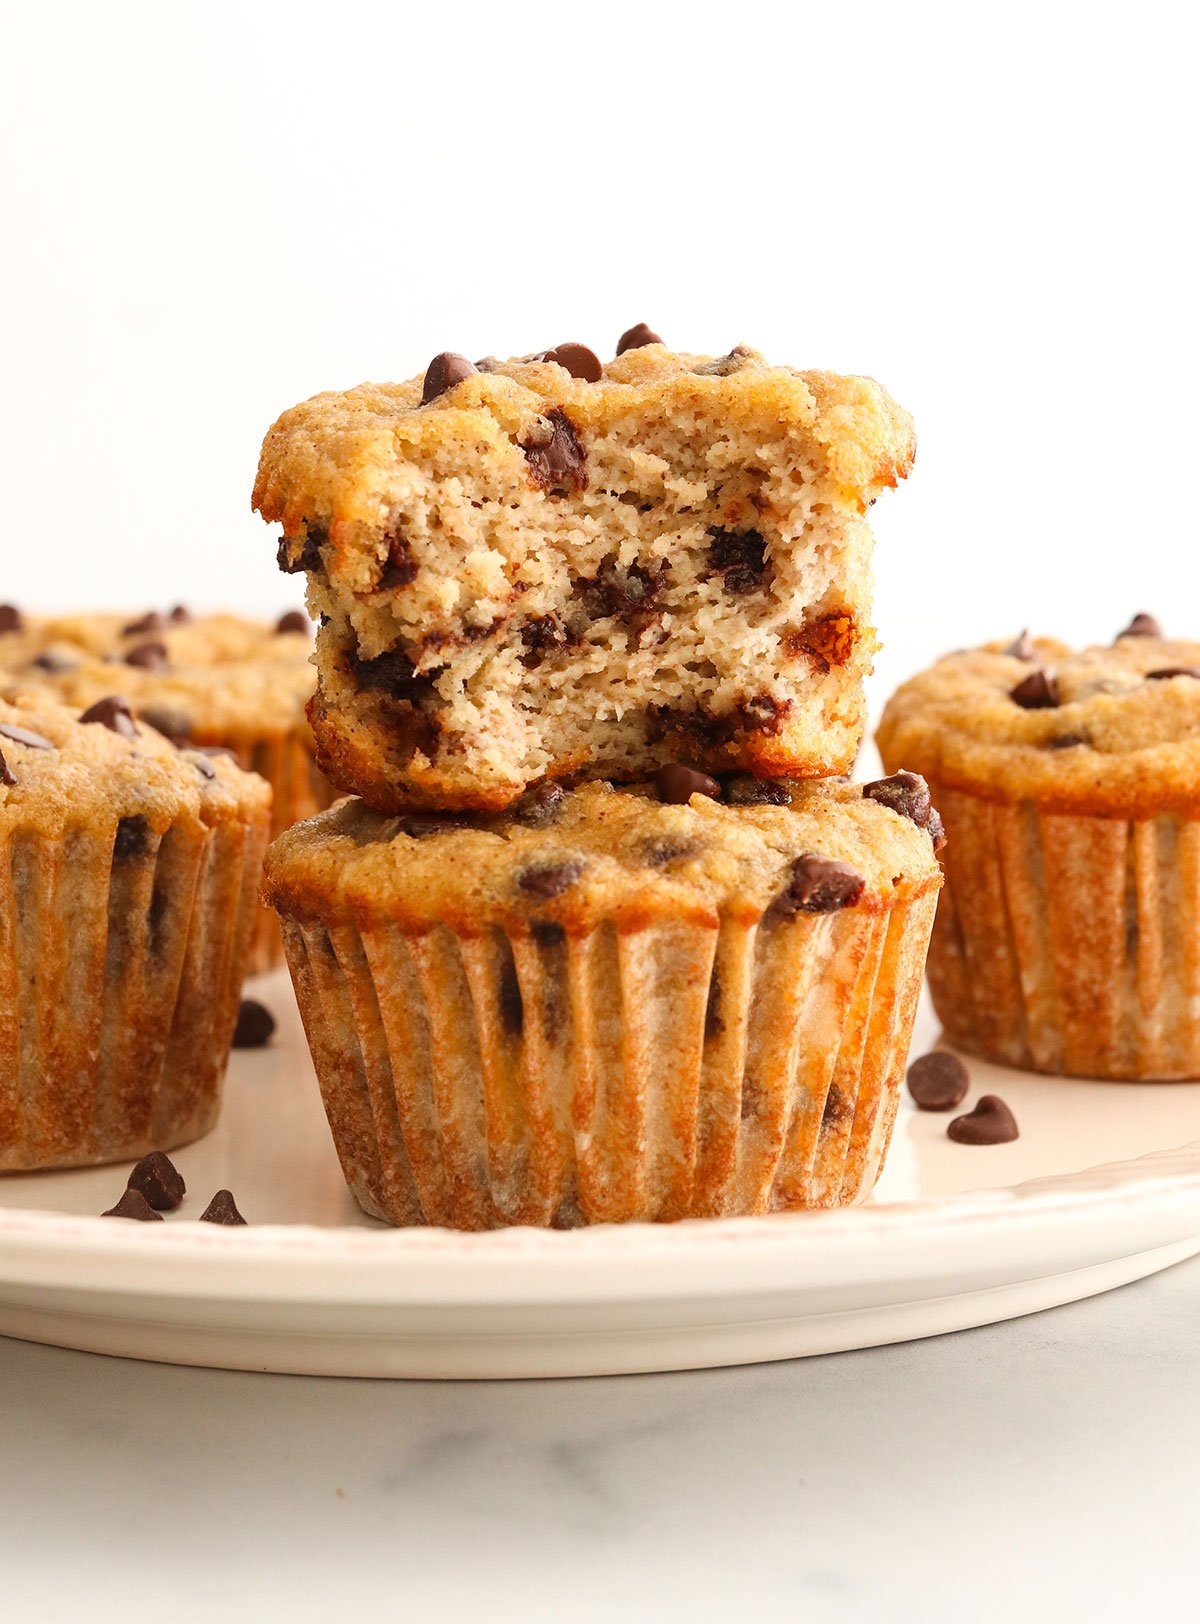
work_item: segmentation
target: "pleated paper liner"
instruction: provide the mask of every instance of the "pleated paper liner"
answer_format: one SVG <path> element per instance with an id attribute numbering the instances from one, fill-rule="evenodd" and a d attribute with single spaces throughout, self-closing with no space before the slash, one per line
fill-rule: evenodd
<path id="1" fill-rule="evenodd" d="M 135 1158 L 154 1148 L 172 1148 L 205 1134 L 215 1122 L 257 902 L 257 885 L 268 833 L 265 815 L 260 823 L 173 824 L 158 835 L 143 818 L 126 818 L 105 833 L 83 825 L 54 838 L 18 832 L 0 842 L 0 1171 L 85 1165 Z"/>
<path id="2" fill-rule="evenodd" d="M 547 1226 L 756 1213 L 845 1204 L 867 1193 L 878 1177 L 891 1133 L 935 904 L 932 893 L 873 912 L 864 908 L 750 926 L 726 920 L 717 928 L 669 919 L 626 934 L 607 923 L 580 937 L 546 924 L 527 935 L 457 935 L 444 925 L 412 935 L 384 917 L 372 923 L 282 919 L 285 947 L 334 1139 L 347 1180 L 366 1212 L 398 1224 L 436 1224 L 474 1230 L 515 1223 Z"/>
<path id="3" fill-rule="evenodd" d="M 1138 821 L 1047 813 L 1031 802 L 1004 806 L 930 783 L 950 838 L 943 856 L 946 878 L 930 951 L 929 978 L 935 1007 L 950 1042 L 964 1051 L 1007 1064 L 1047 1073 L 1130 1080 L 1200 1078 L 1200 822 L 1167 814 Z"/>

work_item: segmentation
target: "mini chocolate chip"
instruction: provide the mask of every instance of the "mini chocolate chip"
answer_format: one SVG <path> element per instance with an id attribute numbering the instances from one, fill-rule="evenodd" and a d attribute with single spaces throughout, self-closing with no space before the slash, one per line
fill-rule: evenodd
<path id="1" fill-rule="evenodd" d="M 31 662 L 33 666 L 50 674 L 60 674 L 76 669 L 79 662 L 55 650 L 51 649 L 42 652 Z"/>
<path id="2" fill-rule="evenodd" d="M 544 353 L 543 360 L 560 365 L 574 377 L 583 381 L 598 382 L 602 375 L 602 363 L 591 349 L 579 343 L 566 343 Z"/>
<path id="3" fill-rule="evenodd" d="M 127 738 L 137 737 L 138 731 L 128 701 L 120 695 L 110 695 L 96 702 L 80 715 L 79 721 L 86 724 L 98 723 Z"/>
<path id="4" fill-rule="evenodd" d="M 518 885 L 522 890 L 540 898 L 549 899 L 562 894 L 578 879 L 583 870 L 583 863 L 577 859 L 559 863 L 538 865 L 527 869 L 518 876 Z"/>
<path id="5" fill-rule="evenodd" d="M 311 634 L 312 624 L 305 612 L 297 610 L 293 610 L 283 614 L 277 622 L 274 629 L 276 634 L 294 633 Z"/>
<path id="6" fill-rule="evenodd" d="M 429 364 L 424 379 L 421 405 L 427 404 L 477 372 L 477 368 L 464 356 L 455 352 L 440 352 Z"/>
<path id="7" fill-rule="evenodd" d="M 133 1188 L 127 1188 L 117 1203 L 111 1208 L 104 1211 L 101 1216 L 142 1221 L 163 1221 L 160 1213 L 152 1208 L 140 1190 Z"/>
<path id="8" fill-rule="evenodd" d="M 1023 709 L 1055 708 L 1059 705 L 1060 699 L 1056 676 L 1052 670 L 1039 667 L 1032 672 L 1010 691 L 1010 698 Z"/>
<path id="9" fill-rule="evenodd" d="M 139 619 L 126 625 L 122 629 L 122 635 L 134 635 L 163 630 L 168 623 L 165 617 L 157 611 L 150 611 Z"/>
<path id="10" fill-rule="evenodd" d="M 16 632 L 22 630 L 24 626 L 24 618 L 21 612 L 15 605 L 7 604 L 0 604 L 0 634 Z"/>
<path id="11" fill-rule="evenodd" d="M 528 432 L 521 444 L 535 485 L 546 491 L 557 491 L 570 487 L 579 493 L 587 488 L 587 454 L 569 417 L 561 408 L 555 407 L 545 414 L 546 433 L 538 427 Z"/>
<path id="12" fill-rule="evenodd" d="M 622 333 L 616 347 L 616 354 L 619 356 L 631 350 L 653 344 L 663 344 L 661 337 L 644 323 L 639 323 Z"/>
<path id="13" fill-rule="evenodd" d="M 1200 668 L 1183 666 L 1156 669 L 1147 673 L 1147 680 L 1162 680 L 1180 677 L 1185 677 L 1200 680 Z"/>
<path id="14" fill-rule="evenodd" d="M 228 1189 L 220 1189 L 215 1194 L 198 1220 L 228 1226 L 246 1226 L 246 1221 L 237 1208 L 233 1195 Z"/>
<path id="15" fill-rule="evenodd" d="M 928 1111 L 946 1111 L 957 1107 L 965 1097 L 969 1088 L 969 1075 L 965 1066 L 955 1055 L 947 1051 L 933 1051 L 918 1058 L 908 1068 L 907 1081 L 910 1094 L 919 1108 Z"/>
<path id="16" fill-rule="evenodd" d="M 1019 1137 L 1019 1129 L 1011 1110 L 999 1096 L 983 1095 L 971 1111 L 952 1120 L 947 1127 L 948 1137 L 959 1143 L 974 1145 L 991 1145 L 1013 1141 Z"/>
<path id="17" fill-rule="evenodd" d="M 1023 629 L 1016 639 L 1004 650 L 1005 655 L 1029 662 L 1036 660 L 1036 651 L 1027 629 Z"/>
<path id="18" fill-rule="evenodd" d="M 1 749 L 0 752 L 0 784 L 13 788 L 17 783 L 17 779 L 13 774 Z"/>
<path id="19" fill-rule="evenodd" d="M 191 720 L 180 712 L 160 707 L 144 707 L 138 712 L 140 720 L 160 733 L 179 749 L 189 741 L 191 733 Z"/>
<path id="20" fill-rule="evenodd" d="M 172 608 L 168 618 L 170 623 L 176 625 L 192 623 L 193 618 L 191 612 L 186 605 L 180 604 Z"/>
<path id="21" fill-rule="evenodd" d="M 151 1208 L 158 1212 L 178 1209 L 186 1192 L 185 1182 L 168 1156 L 163 1151 L 151 1151 L 139 1161 L 129 1175 L 128 1188 L 139 1192 Z"/>
<path id="22" fill-rule="evenodd" d="M 114 838 L 113 857 L 114 862 L 120 862 L 144 855 L 148 851 L 152 834 L 151 827 L 145 816 L 139 814 L 120 818 L 118 822 Z"/>
<path id="23" fill-rule="evenodd" d="M 532 786 L 523 793 L 512 806 L 511 815 L 517 821 L 529 827 L 542 827 L 554 820 L 561 810 L 565 793 L 561 785 L 551 781 L 545 781 Z"/>
<path id="24" fill-rule="evenodd" d="M 524 1005 L 515 963 L 511 957 L 506 957 L 501 968 L 498 991 L 498 1004 L 503 1028 L 510 1036 L 519 1036 L 523 1033 Z"/>
<path id="25" fill-rule="evenodd" d="M 1164 634 L 1160 622 L 1153 616 L 1147 613 L 1137 613 L 1126 628 L 1117 634 L 1119 639 L 1125 637 L 1144 637 L 1161 639 Z"/>
<path id="26" fill-rule="evenodd" d="M 15 742 L 32 749 L 49 750 L 56 748 L 52 741 L 39 734 L 10 723 L 0 723 L 0 734 Z"/>
<path id="27" fill-rule="evenodd" d="M 275 1019 L 265 1006 L 253 999 L 246 999 L 241 1002 L 233 1035 L 232 1046 L 237 1049 L 260 1048 L 267 1045 L 276 1029 Z"/>
<path id="28" fill-rule="evenodd" d="M 788 918 L 800 912 L 818 914 L 838 911 L 857 902 L 866 886 L 864 877 L 847 864 L 809 852 L 793 860 L 789 882 L 767 910 L 767 918 Z"/>
<path id="29" fill-rule="evenodd" d="M 721 786 L 717 780 L 701 770 L 679 763 L 670 763 L 659 768 L 655 775 L 655 785 L 660 800 L 668 804 L 680 805 L 687 804 L 694 793 L 719 800 L 721 793 Z"/>
<path id="30" fill-rule="evenodd" d="M 781 781 L 760 779 L 750 775 L 738 775 L 724 781 L 722 797 L 729 805 L 791 805 L 792 796 L 788 785 Z"/>
<path id="31" fill-rule="evenodd" d="M 161 641 L 149 640 L 134 647 L 125 654 L 125 664 L 158 672 L 166 669 L 168 662 L 168 650 Z"/>
<path id="32" fill-rule="evenodd" d="M 1087 745 L 1090 741 L 1082 735 L 1077 733 L 1063 733 L 1049 738 L 1043 742 L 1046 749 L 1053 750 L 1062 750 L 1079 746 Z"/>

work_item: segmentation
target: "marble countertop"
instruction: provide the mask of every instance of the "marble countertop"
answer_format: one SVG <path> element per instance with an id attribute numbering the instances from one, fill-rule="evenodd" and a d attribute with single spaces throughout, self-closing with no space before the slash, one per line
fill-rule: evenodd
<path id="1" fill-rule="evenodd" d="M 616 1620 L 988 1621 L 1183 1616 L 1196 1605 L 1195 1507 L 1200 1478 L 1200 1258 L 1115 1293 L 1012 1323 L 906 1345 L 781 1364 L 677 1375 L 515 1384 L 379 1383 L 261 1376 L 152 1366 L 0 1340 L 0 1563 L 6 1619 L 79 1624 L 154 1615 L 177 1621 L 380 1618 L 509 1621 Z"/>

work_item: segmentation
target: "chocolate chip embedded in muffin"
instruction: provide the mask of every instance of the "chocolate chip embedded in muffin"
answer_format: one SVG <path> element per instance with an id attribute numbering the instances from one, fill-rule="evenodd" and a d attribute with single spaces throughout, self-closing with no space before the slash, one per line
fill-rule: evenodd
<path id="1" fill-rule="evenodd" d="M 704 772 L 680 763 L 670 763 L 659 768 L 655 775 L 655 785 L 660 800 L 668 804 L 683 805 L 688 803 L 694 793 L 718 800 L 721 795 L 721 786 L 717 780 Z"/>
<path id="2" fill-rule="evenodd" d="M 765 538 L 756 530 L 734 531 L 711 526 L 708 533 L 712 538 L 707 559 L 710 569 L 723 575 L 725 591 L 741 597 L 764 586 L 767 566 Z"/>
<path id="3" fill-rule="evenodd" d="M 122 635 L 129 636 L 164 630 L 168 623 L 167 619 L 160 613 L 152 610 L 140 618 L 122 627 Z"/>
<path id="4" fill-rule="evenodd" d="M 570 488 L 580 493 L 588 487 L 587 454 L 569 417 L 561 408 L 553 407 L 529 430 L 521 443 L 534 485 L 548 492 L 560 491 Z"/>
<path id="5" fill-rule="evenodd" d="M 789 881 L 767 910 L 766 919 L 773 920 L 791 917 L 800 912 L 819 914 L 838 911 L 857 902 L 865 887 L 865 878 L 849 865 L 808 852 L 793 860 Z"/>
<path id="6" fill-rule="evenodd" d="M 19 608 L 11 604 L 0 604 L 0 634 L 18 632 L 24 628 L 24 618 Z"/>
<path id="7" fill-rule="evenodd" d="M 112 695 L 101 699 L 86 709 L 79 717 L 81 723 L 103 725 L 112 731 L 128 738 L 137 737 L 138 731 L 128 701 L 119 695 Z"/>
<path id="8" fill-rule="evenodd" d="M 164 671 L 168 664 L 168 650 L 162 642 L 155 640 L 149 640 L 137 645 L 125 654 L 125 664 L 153 671 Z"/>
<path id="9" fill-rule="evenodd" d="M 302 536 L 291 538 L 285 537 L 280 540 L 277 550 L 277 566 L 285 574 L 318 572 L 322 566 L 320 547 L 328 542 L 328 531 L 309 525 Z"/>
<path id="10" fill-rule="evenodd" d="M 129 1175 L 128 1189 L 138 1191 L 154 1211 L 176 1210 L 180 1205 L 186 1192 L 185 1182 L 168 1156 L 163 1151 L 151 1151 L 138 1162 Z"/>
<path id="11" fill-rule="evenodd" d="M 127 1188 L 117 1203 L 111 1208 L 104 1211 L 100 1216 L 141 1221 L 163 1221 L 161 1213 L 152 1208 L 139 1189 Z"/>
<path id="12" fill-rule="evenodd" d="M 641 853 L 643 862 L 650 867 L 664 867 L 681 858 L 695 855 L 701 848 L 700 843 L 694 840 L 652 839 L 643 844 Z"/>
<path id="13" fill-rule="evenodd" d="M 191 719 L 179 711 L 156 706 L 141 708 L 139 714 L 142 721 L 160 733 L 179 749 L 189 742 L 192 730 Z"/>
<path id="14" fill-rule="evenodd" d="M 1126 628 L 1117 634 L 1117 640 L 1126 637 L 1143 637 L 1160 639 L 1164 636 L 1163 629 L 1157 618 L 1147 613 L 1137 613 Z"/>
<path id="15" fill-rule="evenodd" d="M 538 898 L 549 899 L 562 895 L 580 876 L 584 866 L 580 860 L 530 866 L 519 875 L 517 882 L 520 889 Z"/>
<path id="16" fill-rule="evenodd" d="M 178 604 L 171 609 L 168 618 L 170 623 L 176 625 L 191 624 L 194 618 L 188 607 L 183 604 Z"/>
<path id="17" fill-rule="evenodd" d="M 789 805 L 792 800 L 791 791 L 786 783 L 775 780 L 760 779 L 750 775 L 737 775 L 726 780 L 722 789 L 722 798 L 727 804 L 744 806 L 753 805 Z"/>
<path id="18" fill-rule="evenodd" d="M 806 658 L 817 663 L 821 670 L 846 665 L 854 657 L 858 640 L 855 618 L 847 612 L 841 611 L 816 618 L 784 633 L 782 639 L 784 651 L 790 659 Z"/>
<path id="19" fill-rule="evenodd" d="M 908 1068 L 907 1081 L 910 1094 L 919 1109 L 929 1111 L 945 1111 L 957 1107 L 965 1097 L 969 1088 L 969 1073 L 959 1058 L 948 1051 L 933 1051 L 918 1058 Z"/>
<path id="20" fill-rule="evenodd" d="M 385 538 L 387 550 L 376 584 L 376 590 L 385 591 L 397 590 L 409 585 L 417 578 L 419 567 L 413 555 L 410 542 L 403 534 L 389 533 Z"/>
<path id="21" fill-rule="evenodd" d="M 276 623 L 275 630 L 276 634 L 297 633 L 308 635 L 312 632 L 312 623 L 305 612 L 298 610 L 292 610 L 283 614 Z"/>
<path id="22" fill-rule="evenodd" d="M 1004 651 L 1005 655 L 1029 662 L 1036 660 L 1036 651 L 1027 629 L 1023 629 L 1018 636 Z"/>
<path id="23" fill-rule="evenodd" d="M 61 674 L 78 669 L 79 661 L 59 652 L 53 649 L 48 649 L 36 656 L 31 663 L 36 668 L 52 675 Z"/>
<path id="24" fill-rule="evenodd" d="M 121 862 L 145 855 L 149 851 L 152 835 L 151 826 L 147 818 L 139 813 L 119 819 L 114 837 L 113 858 L 114 862 Z"/>
<path id="25" fill-rule="evenodd" d="M 1009 1142 L 1019 1138 L 1019 1129 L 1012 1111 L 999 1096 L 984 1094 L 970 1112 L 952 1120 L 947 1127 L 947 1136 L 956 1142 L 974 1145 L 990 1145 Z"/>
<path id="26" fill-rule="evenodd" d="M 544 353 L 543 359 L 561 366 L 577 379 L 589 382 L 598 382 L 602 376 L 603 370 L 602 364 L 594 352 L 586 346 L 578 343 L 566 343 Z"/>
<path id="27" fill-rule="evenodd" d="M 521 795 L 510 809 L 511 816 L 517 821 L 528 827 L 542 827 L 552 822 L 560 813 L 565 792 L 559 784 L 552 782 L 543 782 L 532 786 Z"/>
<path id="28" fill-rule="evenodd" d="M 18 781 L 16 777 L 12 772 L 2 750 L 0 750 L 0 784 L 9 787 L 15 787 Z"/>
<path id="29" fill-rule="evenodd" d="M 1039 667 L 1010 690 L 1010 697 L 1016 704 L 1025 709 L 1055 708 L 1061 703 L 1056 677 L 1052 670 Z"/>
<path id="30" fill-rule="evenodd" d="M 240 1004 L 232 1042 L 233 1047 L 239 1049 L 264 1047 L 268 1044 L 276 1029 L 276 1022 L 270 1011 L 257 1000 L 245 999 Z"/>
<path id="31" fill-rule="evenodd" d="M 246 1226 L 247 1222 L 238 1209 L 231 1192 L 227 1189 L 221 1189 L 216 1192 L 198 1221 L 220 1224 L 226 1226 Z"/>
<path id="32" fill-rule="evenodd" d="M 1151 671 L 1146 674 L 1148 680 L 1166 680 L 1180 677 L 1200 680 L 1200 668 L 1184 666 L 1162 668 Z"/>
<path id="33" fill-rule="evenodd" d="M 630 619 L 652 612 L 659 596 L 666 585 L 667 565 L 662 560 L 656 572 L 638 563 L 622 569 L 614 555 L 609 554 L 601 563 L 594 578 L 579 583 L 589 614 L 595 619 L 609 618 Z"/>
<path id="34" fill-rule="evenodd" d="M 522 664 L 528 669 L 532 670 L 538 667 L 549 652 L 570 646 L 576 641 L 554 612 L 531 616 L 520 626 L 520 635 L 524 650 L 521 656 Z"/>
<path id="35" fill-rule="evenodd" d="M 630 350 L 664 342 L 662 338 L 644 323 L 638 323 L 623 333 L 618 341 L 615 354 L 619 356 Z"/>
<path id="36" fill-rule="evenodd" d="M 945 844 L 945 833 L 941 818 L 932 804 L 928 785 L 923 777 L 918 774 L 903 770 L 880 780 L 863 785 L 863 796 L 888 807 L 930 833 L 936 852 Z"/>
<path id="37" fill-rule="evenodd" d="M 7 738 L 28 748 L 43 750 L 53 750 L 55 747 L 52 741 L 35 732 L 12 723 L 0 723 L 0 734 Z"/>
<path id="38" fill-rule="evenodd" d="M 422 405 L 426 404 L 477 373 L 477 369 L 469 359 L 456 352 L 440 352 L 430 363 L 425 374 L 422 393 Z"/>
<path id="39" fill-rule="evenodd" d="M 1070 732 L 1052 736 L 1043 741 L 1044 748 L 1052 751 L 1063 750 L 1087 745 L 1091 742 L 1082 734 Z"/>

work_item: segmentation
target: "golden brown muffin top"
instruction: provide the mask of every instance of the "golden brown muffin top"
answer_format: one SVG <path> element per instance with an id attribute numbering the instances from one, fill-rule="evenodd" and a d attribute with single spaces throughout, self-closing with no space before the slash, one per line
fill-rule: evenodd
<path id="1" fill-rule="evenodd" d="M 728 804 L 697 792 L 681 803 L 667 805 L 654 787 L 589 783 L 573 790 L 538 785 L 508 814 L 384 816 L 353 799 L 284 833 L 269 850 L 264 896 L 286 914 L 319 919 L 350 912 L 364 920 L 385 919 L 417 932 L 443 922 L 468 935 L 498 925 L 516 934 L 561 929 L 582 935 L 606 920 L 627 931 L 670 917 L 715 925 L 719 917 L 784 919 L 800 913 L 833 916 L 844 908 L 880 912 L 941 885 L 926 801 L 912 803 L 919 822 L 846 782 L 780 784 L 738 779 L 724 793 L 790 796 L 789 804 Z"/>
<path id="2" fill-rule="evenodd" d="M 177 748 L 155 731 L 134 719 L 119 699 L 102 702 L 82 720 L 80 713 L 38 694 L 23 694 L 0 700 L 0 837 L 29 832 L 54 837 L 68 828 L 93 827 L 101 835 L 121 820 L 141 820 L 156 833 L 180 821 L 206 825 L 267 817 L 272 795 L 264 779 L 241 770 L 224 754 Z"/>
<path id="3" fill-rule="evenodd" d="M 326 532 L 335 568 L 339 552 L 339 527 L 380 523 L 404 482 L 406 467 L 434 468 L 444 478 L 519 444 L 527 457 L 555 439 L 555 413 L 565 413 L 572 433 L 582 440 L 654 418 L 687 417 L 699 403 L 718 407 L 732 421 L 760 421 L 800 431 L 816 450 L 832 498 L 862 512 L 882 487 L 894 485 L 909 472 L 916 449 L 912 420 L 873 379 L 771 366 L 758 352 L 742 346 L 719 358 L 674 352 L 657 343 L 630 350 L 602 367 L 593 355 L 581 377 L 576 345 L 558 347 L 571 367 L 549 358 L 493 360 L 427 399 L 430 371 L 399 384 L 364 384 L 344 392 L 320 394 L 284 413 L 265 437 L 252 504 L 267 521 L 282 521 L 287 538 L 318 525 Z"/>
<path id="4" fill-rule="evenodd" d="M 1052 810 L 1145 819 L 1161 811 L 1200 812 L 1200 642 L 1164 639 L 1150 617 L 1137 617 L 1141 629 L 1120 635 L 1113 643 L 1075 651 L 1051 638 L 1024 638 L 949 655 L 903 685 L 889 701 L 876 738 L 886 763 L 924 773 L 933 782 L 1009 803 L 1032 798 Z"/>

